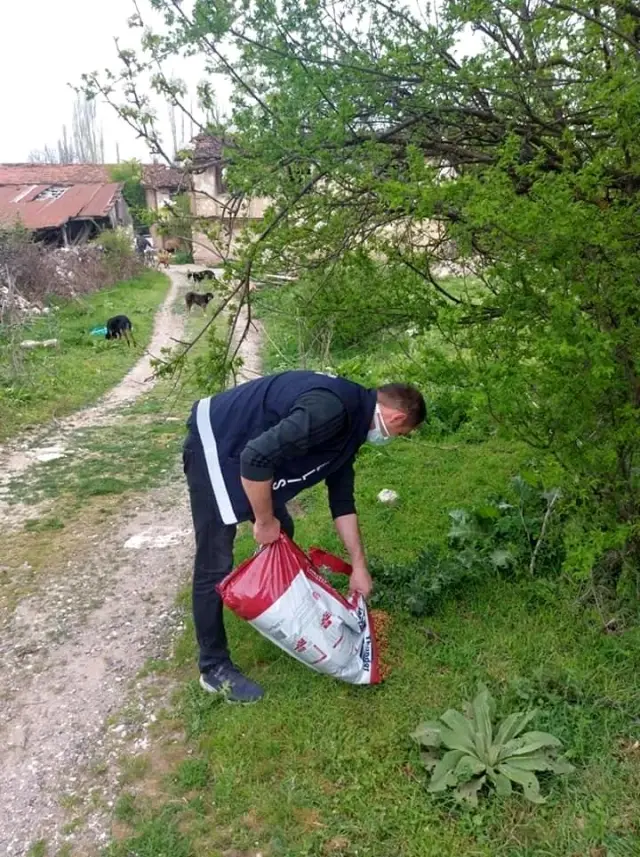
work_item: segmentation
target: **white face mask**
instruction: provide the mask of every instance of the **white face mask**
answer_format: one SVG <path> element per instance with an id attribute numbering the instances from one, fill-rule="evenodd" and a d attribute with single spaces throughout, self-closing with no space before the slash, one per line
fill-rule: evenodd
<path id="1" fill-rule="evenodd" d="M 383 445 L 387 443 L 391 440 L 391 436 L 384 422 L 379 405 L 376 405 L 374 413 L 374 428 L 370 429 L 367 436 L 367 441 L 376 445 Z"/>

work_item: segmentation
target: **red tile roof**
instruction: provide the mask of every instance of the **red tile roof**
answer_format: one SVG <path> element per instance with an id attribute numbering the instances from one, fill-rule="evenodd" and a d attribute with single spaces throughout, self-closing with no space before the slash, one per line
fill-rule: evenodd
<path id="1" fill-rule="evenodd" d="M 104 184 L 112 182 L 109 166 L 94 164 L 0 164 L 0 185 L 8 185 L 55 184 L 59 185 L 100 183 Z"/>
<path id="2" fill-rule="evenodd" d="M 88 164 L 0 164 L 0 185 L 54 184 L 58 185 L 104 183 L 112 183 L 112 165 Z M 189 188 L 189 178 L 181 169 L 160 164 L 148 164 L 142 166 L 143 174 L 142 184 L 151 188 L 176 190 Z"/>
<path id="3" fill-rule="evenodd" d="M 190 187 L 190 177 L 180 169 L 175 167 L 171 167 L 161 164 L 151 164 L 149 165 L 143 165 L 143 184 L 147 187 L 158 189 L 181 190 L 188 190 Z"/>
<path id="4" fill-rule="evenodd" d="M 0 171 L 0 222 L 14 225 L 17 221 L 29 230 L 58 227 L 73 218 L 105 218 L 120 195 L 121 183 L 102 183 L 74 184 L 68 185 L 61 197 L 37 200 L 39 194 L 51 187 L 53 183 L 24 184 L 16 185 L 2 184 L 2 174 Z M 63 182 L 59 180 L 53 186 L 60 186 Z"/>

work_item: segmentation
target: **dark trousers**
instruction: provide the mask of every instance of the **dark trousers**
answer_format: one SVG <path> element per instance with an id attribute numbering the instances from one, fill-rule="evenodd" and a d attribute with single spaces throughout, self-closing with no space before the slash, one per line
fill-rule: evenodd
<path id="1" fill-rule="evenodd" d="M 184 470 L 188 483 L 196 546 L 193 576 L 193 612 L 196 636 L 199 648 L 199 668 L 202 673 L 230 658 L 224 624 L 222 599 L 215 588 L 233 569 L 233 548 L 237 525 L 226 525 L 220 522 L 202 451 L 198 437 L 190 435 L 185 444 L 183 456 Z M 294 523 L 286 508 L 274 510 L 284 531 L 293 539 Z"/>

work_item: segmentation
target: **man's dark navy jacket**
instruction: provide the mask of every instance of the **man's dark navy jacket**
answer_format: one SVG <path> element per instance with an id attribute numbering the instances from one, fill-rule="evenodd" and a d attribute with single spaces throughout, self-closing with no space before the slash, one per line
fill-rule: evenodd
<path id="1" fill-rule="evenodd" d="M 348 424 L 343 443 L 337 451 L 335 444 L 327 443 L 316 446 L 303 456 L 284 460 L 277 467 L 273 477 L 274 507 L 280 508 L 300 491 L 325 479 L 352 461 L 359 448 L 365 441 L 372 422 L 376 403 L 376 392 L 344 379 L 310 371 L 291 371 L 250 381 L 237 387 L 195 403 L 189 423 L 193 438 L 201 443 L 208 475 L 222 524 L 232 524 L 251 519 L 252 511 L 241 484 L 241 455 L 248 442 L 274 426 L 289 415 L 301 395 L 315 389 L 328 390 L 340 399 L 348 416 Z"/>

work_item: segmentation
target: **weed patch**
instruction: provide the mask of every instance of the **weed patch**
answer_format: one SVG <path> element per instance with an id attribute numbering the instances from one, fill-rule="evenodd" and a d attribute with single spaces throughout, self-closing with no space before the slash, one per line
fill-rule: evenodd
<path id="1" fill-rule="evenodd" d="M 64 497 L 80 505 L 89 498 L 143 490 L 158 484 L 173 468 L 177 459 L 184 430 L 182 422 L 159 422 L 155 423 L 123 423 L 107 428 L 86 429 L 75 441 L 77 445 L 64 456 L 49 462 L 39 464 L 28 471 L 28 478 L 18 477 L 9 484 L 11 502 L 31 504 Z M 57 525 L 50 523 L 47 528 L 54 529 Z M 41 524 L 35 529 L 42 529 L 47 525 Z"/>

